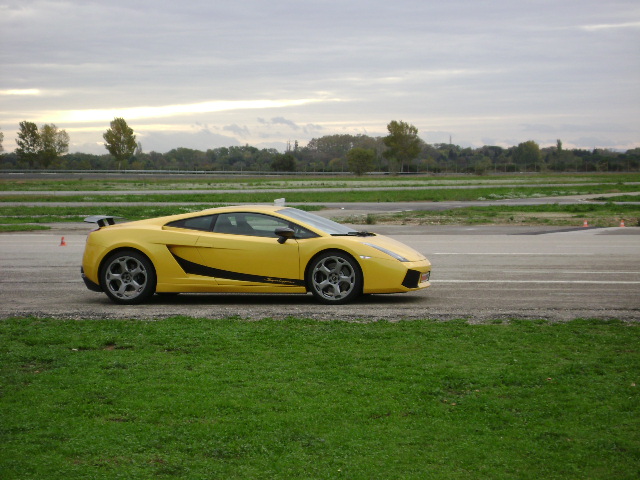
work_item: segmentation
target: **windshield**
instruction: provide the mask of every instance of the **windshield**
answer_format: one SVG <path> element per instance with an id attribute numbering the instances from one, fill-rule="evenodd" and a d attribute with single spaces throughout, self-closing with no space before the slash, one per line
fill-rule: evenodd
<path id="1" fill-rule="evenodd" d="M 331 235 L 341 235 L 356 234 L 355 230 L 328 219 L 321 217 L 317 215 L 294 208 L 286 208 L 279 211 L 281 213 L 293 219 L 302 221 L 317 229 Z"/>

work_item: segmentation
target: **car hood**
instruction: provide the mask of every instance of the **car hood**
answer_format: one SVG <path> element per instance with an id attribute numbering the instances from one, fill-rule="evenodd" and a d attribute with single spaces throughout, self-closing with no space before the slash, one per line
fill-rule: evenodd
<path id="1" fill-rule="evenodd" d="M 375 236 L 361 237 L 356 237 L 359 242 L 372 248 L 379 247 L 392 252 L 403 257 L 410 262 L 414 262 L 426 260 L 425 255 L 406 245 L 398 241 L 386 236 L 376 234 Z"/>

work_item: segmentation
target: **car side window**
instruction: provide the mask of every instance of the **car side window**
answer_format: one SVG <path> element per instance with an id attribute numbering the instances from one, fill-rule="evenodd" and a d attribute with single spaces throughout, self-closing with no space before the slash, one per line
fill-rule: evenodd
<path id="1" fill-rule="evenodd" d="M 202 231 L 211 231 L 213 223 L 215 222 L 217 215 L 204 215 L 206 216 L 195 217 L 183 219 L 168 223 L 166 226 L 171 227 Z"/>
<path id="2" fill-rule="evenodd" d="M 219 214 L 213 227 L 213 232 L 220 233 L 250 236 L 275 238 L 275 230 L 280 227 L 291 228 L 295 231 L 295 238 L 309 238 L 316 237 L 316 234 L 290 221 L 269 215 L 257 213 L 236 212 L 230 213 Z"/>

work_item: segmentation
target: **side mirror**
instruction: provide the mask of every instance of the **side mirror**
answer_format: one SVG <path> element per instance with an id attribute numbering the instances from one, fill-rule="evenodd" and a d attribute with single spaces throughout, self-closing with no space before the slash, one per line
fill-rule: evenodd
<path id="1" fill-rule="evenodd" d="M 294 237 L 295 233 L 293 229 L 286 227 L 279 227 L 275 229 L 274 233 L 279 237 L 278 239 L 278 243 L 282 244 L 286 242 L 288 238 L 289 239 Z"/>

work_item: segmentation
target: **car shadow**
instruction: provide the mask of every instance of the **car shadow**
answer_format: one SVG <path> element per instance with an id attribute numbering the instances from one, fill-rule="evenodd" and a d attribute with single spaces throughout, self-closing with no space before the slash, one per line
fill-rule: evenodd
<path id="1" fill-rule="evenodd" d="M 155 294 L 147 304 L 158 305 L 179 305 L 183 306 L 194 305 L 249 305 L 253 306 L 270 305 L 288 305 L 332 307 L 332 305 L 327 305 L 317 302 L 311 294 L 304 295 L 300 294 L 250 294 L 222 293 L 212 294 L 191 293 L 187 294 Z M 412 295 L 378 295 L 368 294 L 360 297 L 346 305 L 377 305 L 410 304 L 420 302 L 420 297 Z M 338 308 L 343 305 L 334 305 Z"/>

